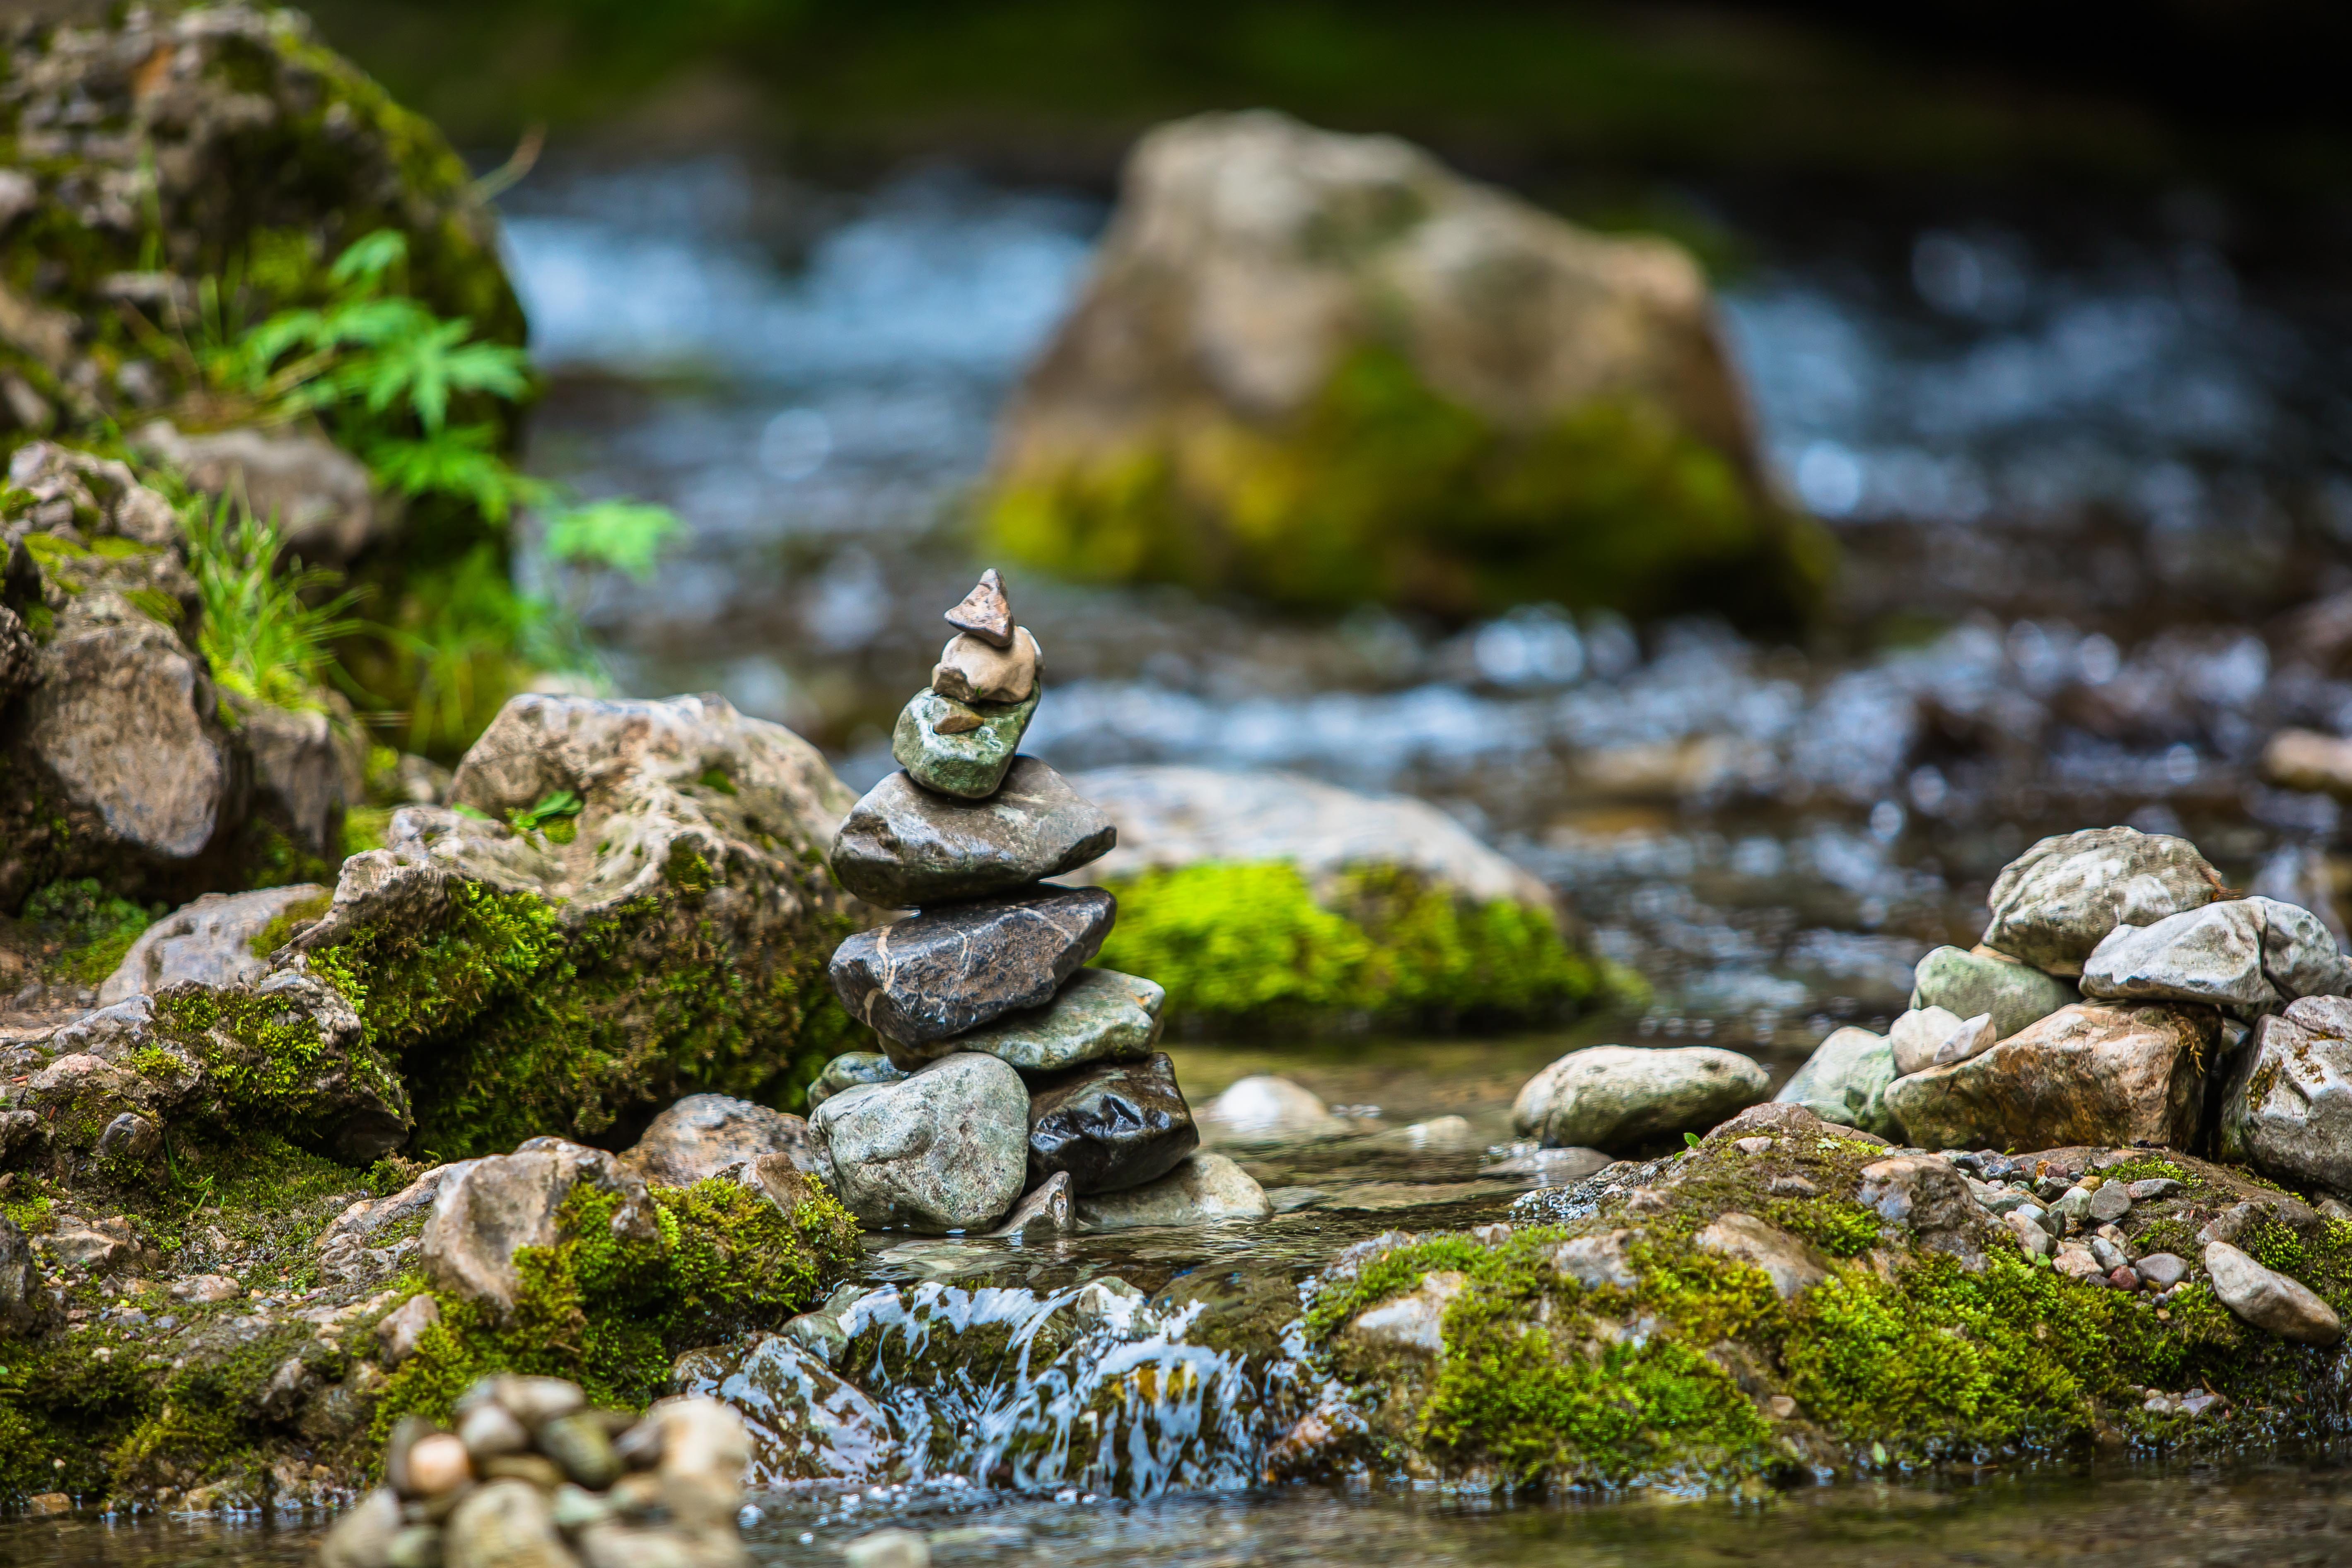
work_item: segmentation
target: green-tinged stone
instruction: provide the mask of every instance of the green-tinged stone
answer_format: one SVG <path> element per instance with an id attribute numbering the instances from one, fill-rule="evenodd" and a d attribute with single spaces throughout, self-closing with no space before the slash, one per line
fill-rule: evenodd
<path id="1" fill-rule="evenodd" d="M 2006 1038 L 2083 997 L 2074 984 L 2022 963 L 1947 946 L 1933 950 L 1916 965 L 1912 1009 L 1941 1006 L 1962 1019 L 1990 1014 L 1996 1038 Z"/>
<path id="2" fill-rule="evenodd" d="M 826 1099 L 848 1088 L 867 1084 L 897 1082 L 908 1075 L 881 1052 L 847 1052 L 832 1058 L 807 1094 L 811 1112 Z M 942 1047 L 942 1052 L 964 1047 L 951 1045 Z"/>
<path id="3" fill-rule="evenodd" d="M 920 1055 L 936 1057 L 961 1050 L 992 1055 L 1025 1072 L 1055 1071 L 1096 1061 L 1140 1060 L 1148 1057 L 1160 1032 L 1165 989 L 1151 981 L 1107 969 L 1080 969 L 1045 1006 L 1009 1015 L 971 1033 L 920 1047 Z"/>
<path id="4" fill-rule="evenodd" d="M 983 799 L 993 794 L 1003 782 L 1042 695 L 1042 681 L 1019 703 L 960 703 L 925 689 L 909 700 L 899 715 L 893 735 L 893 757 L 919 784 L 939 792 L 971 799 Z M 958 733 L 943 732 L 940 726 L 953 714 L 978 718 L 978 727 Z"/>

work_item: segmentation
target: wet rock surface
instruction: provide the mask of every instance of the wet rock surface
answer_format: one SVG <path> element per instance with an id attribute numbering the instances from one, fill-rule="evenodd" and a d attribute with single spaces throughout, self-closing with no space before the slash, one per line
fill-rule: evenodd
<path id="1" fill-rule="evenodd" d="M 2142 926 L 2117 926 L 2085 962 L 2081 983 L 2084 994 L 2100 999 L 2135 999 L 2209 1003 L 2251 1016 L 2306 995 L 2340 995 L 2352 988 L 2352 962 L 2342 954 L 2334 936 L 2314 914 L 2295 906 L 2259 896 L 2212 903 Z"/>
<path id="2" fill-rule="evenodd" d="M 1108 1231 L 1158 1226 L 1187 1227 L 1229 1221 L 1263 1218 L 1273 1212 L 1265 1192 L 1238 1163 L 1226 1156 L 1204 1151 L 1188 1156 L 1166 1175 L 1138 1186 L 1079 1198 L 1076 1206 L 1082 1231 Z"/>
<path id="3" fill-rule="evenodd" d="M 830 863 L 846 889 L 872 904 L 909 909 L 984 897 L 1080 868 L 1107 853 L 1117 841 L 1117 830 L 1101 808 L 1081 796 L 1054 770 L 1034 758 L 1015 757 L 1000 787 L 984 800 L 969 802 L 926 789 L 903 772 L 886 778 L 850 810 L 833 843 Z"/>
<path id="4" fill-rule="evenodd" d="M 969 799 L 984 799 L 999 788 L 1010 768 L 1042 695 L 1042 683 L 1034 683 L 1026 698 L 1013 702 L 961 701 L 927 688 L 914 696 L 900 711 L 893 731 L 892 756 L 916 783 L 941 794 Z"/>
<path id="5" fill-rule="evenodd" d="M 1116 901 L 1106 890 L 1089 889 L 1039 890 L 939 909 L 851 938 L 836 950 L 828 970 L 836 991 L 850 1013 L 887 1037 L 918 1047 L 946 1039 L 1021 1009 L 1040 1006 L 1098 950 L 1115 918 Z"/>
<path id="6" fill-rule="evenodd" d="M 1199 1136 L 1169 1058 L 1163 1051 L 1140 1063 L 1099 1065 L 1032 1083 L 1029 1104 L 1028 1178 L 1033 1188 L 1061 1173 L 1069 1176 L 1073 1195 L 1081 1197 L 1134 1187 L 1161 1177 L 1199 1145 Z"/>
<path id="7" fill-rule="evenodd" d="M 2202 1259 L 2217 1296 L 2233 1313 L 2254 1326 L 2285 1339 L 2317 1345 L 2332 1345 L 2343 1338 L 2343 1324 L 2337 1313 L 2300 1282 L 2264 1267 L 2228 1242 L 2215 1241 L 2205 1246 Z"/>

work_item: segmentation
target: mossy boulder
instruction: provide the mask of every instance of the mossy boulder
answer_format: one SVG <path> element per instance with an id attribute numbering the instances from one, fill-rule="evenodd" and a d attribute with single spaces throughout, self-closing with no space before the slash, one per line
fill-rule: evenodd
<path id="1" fill-rule="evenodd" d="M 407 237 L 412 291 L 443 317 L 467 317 L 492 337 L 521 342 L 523 317 L 497 258 L 494 224 L 466 168 L 438 132 L 317 40 L 299 12 L 232 3 L 130 6 L 105 24 L 12 23 L 0 65 L 0 447 L 50 430 L 129 428 L 142 411 L 171 408 L 183 424 L 216 424 L 238 412 L 211 402 L 185 345 L 205 321 L 251 320 L 324 297 L 327 266 L 352 240 L 389 226 Z"/>
<path id="2" fill-rule="evenodd" d="M 1118 208 L 1084 296 L 1028 376 L 1003 420 L 983 506 L 994 545 L 1046 569 L 1093 581 L 1170 581 L 1314 608 L 1378 600 L 1460 617 L 1532 601 L 1612 605 L 1637 616 L 1709 607 L 1758 628 L 1800 626 L 1816 611 L 1834 558 L 1825 532 L 1779 498 L 1763 473 L 1746 405 L 1697 264 L 1670 241 L 1600 237 L 1455 174 L 1394 138 L 1334 135 L 1262 111 L 1202 116 L 1154 130 L 1129 157 Z"/>
<path id="3" fill-rule="evenodd" d="M 393 816 L 388 847 L 347 859 L 328 913 L 297 938 L 289 962 L 338 987 L 358 1010 L 370 1044 L 398 1063 L 416 1103 L 415 1151 L 447 1159 L 496 1152 L 545 1131 L 624 1147 L 660 1108 L 686 1092 L 714 1091 L 795 1110 L 827 1058 L 872 1039 L 845 1014 L 824 976 L 834 947 L 875 914 L 837 887 L 823 854 L 853 799 L 810 744 L 777 725 L 745 718 L 716 696 L 632 702 L 528 695 L 510 701 L 457 769 L 451 807 L 405 807 Z"/>
<path id="4" fill-rule="evenodd" d="M 1178 1026 L 1357 1028 L 1375 1022 L 1432 1027 L 1481 1027 L 1566 1016 L 1597 994 L 1601 971 L 1581 950 L 1547 886 L 1423 801 L 1358 794 L 1297 775 L 1138 765 L 1076 775 L 1071 786 L 1108 813 L 1119 830 L 1117 848 L 1076 875 L 1116 891 L 1121 916 L 1098 958 L 1103 966 L 1150 977 L 1168 990 L 1167 1016 Z"/>
<path id="5" fill-rule="evenodd" d="M 1387 1236 L 1347 1252 L 1309 1288 L 1306 1339 L 1338 1386 L 1277 1451 L 1278 1468 L 1302 1475 L 1353 1467 L 1506 1488 L 1657 1485 L 1745 1489 L 1805 1476 L 2074 1452 L 2121 1445 L 2194 1452 L 2293 1443 L 2333 1432 L 2344 1407 L 2328 1352 L 2276 1338 L 2231 1316 L 2193 1260 L 2175 1289 L 2126 1291 L 2066 1274 L 2023 1250 L 1987 1207 L 1979 1162 L 1907 1153 L 1782 1104 L 1748 1110 L 1683 1153 L 1527 1195 L 1506 1224 L 1466 1234 Z M 2144 1194 L 2118 1221 L 2126 1255 L 2198 1258 L 2200 1237 L 2230 1239 L 2342 1310 L 2352 1302 L 2352 1227 L 2231 1169 L 2158 1151 L 2071 1148 L 2004 1161 L 2029 1181 L 2116 1184 Z M 2153 1394 L 2202 1387 L 2222 1395 L 2221 1415 L 2193 1416 Z"/>

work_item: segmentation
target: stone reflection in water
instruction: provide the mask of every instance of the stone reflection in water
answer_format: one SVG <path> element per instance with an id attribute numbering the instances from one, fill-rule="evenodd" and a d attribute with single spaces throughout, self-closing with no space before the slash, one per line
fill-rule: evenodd
<path id="1" fill-rule="evenodd" d="M 925 1283 L 858 1294 L 847 1287 L 824 1308 L 747 1349 L 691 1352 L 677 1366 L 677 1389 L 720 1398 L 742 1412 L 753 1436 L 753 1484 L 781 1489 L 811 1482 L 1049 1492 L 1066 1489 L 1126 1499 L 1249 1487 L 1259 1481 L 1265 1447 L 1296 1413 L 1301 1371 L 1286 1354 L 1266 1362 L 1186 1341 L 1204 1306 L 1162 1309 L 1116 1278 L 1055 1291 Z"/>

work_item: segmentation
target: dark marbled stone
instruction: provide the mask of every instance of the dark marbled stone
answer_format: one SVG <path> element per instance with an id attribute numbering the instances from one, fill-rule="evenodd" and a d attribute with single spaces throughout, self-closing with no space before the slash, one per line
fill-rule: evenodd
<path id="1" fill-rule="evenodd" d="M 850 1013 L 889 1038 L 916 1047 L 951 1037 L 1017 1009 L 1040 1006 L 1097 951 L 1115 921 L 1116 899 L 1103 889 L 1042 889 L 930 910 L 848 939 L 837 949 L 828 968 L 833 985 Z"/>
<path id="2" fill-rule="evenodd" d="M 1055 771 L 1034 757 L 1016 756 L 996 794 L 981 802 L 954 798 L 926 789 L 903 772 L 891 774 L 866 795 L 845 817 L 831 848 L 831 865 L 843 886 L 862 900 L 889 908 L 924 907 L 1004 892 L 1086 866 L 1109 851 L 1117 842 L 1117 830 L 1107 813 L 1077 795 Z"/>
<path id="3" fill-rule="evenodd" d="M 1069 1174 L 1074 1193 L 1082 1195 L 1122 1190 L 1150 1182 L 1166 1173 L 1198 1147 L 1199 1135 L 1166 1052 L 1155 1052 L 1144 1062 L 1094 1065 L 1031 1089 L 1028 1178 L 1033 1187 L 1058 1172 Z"/>

